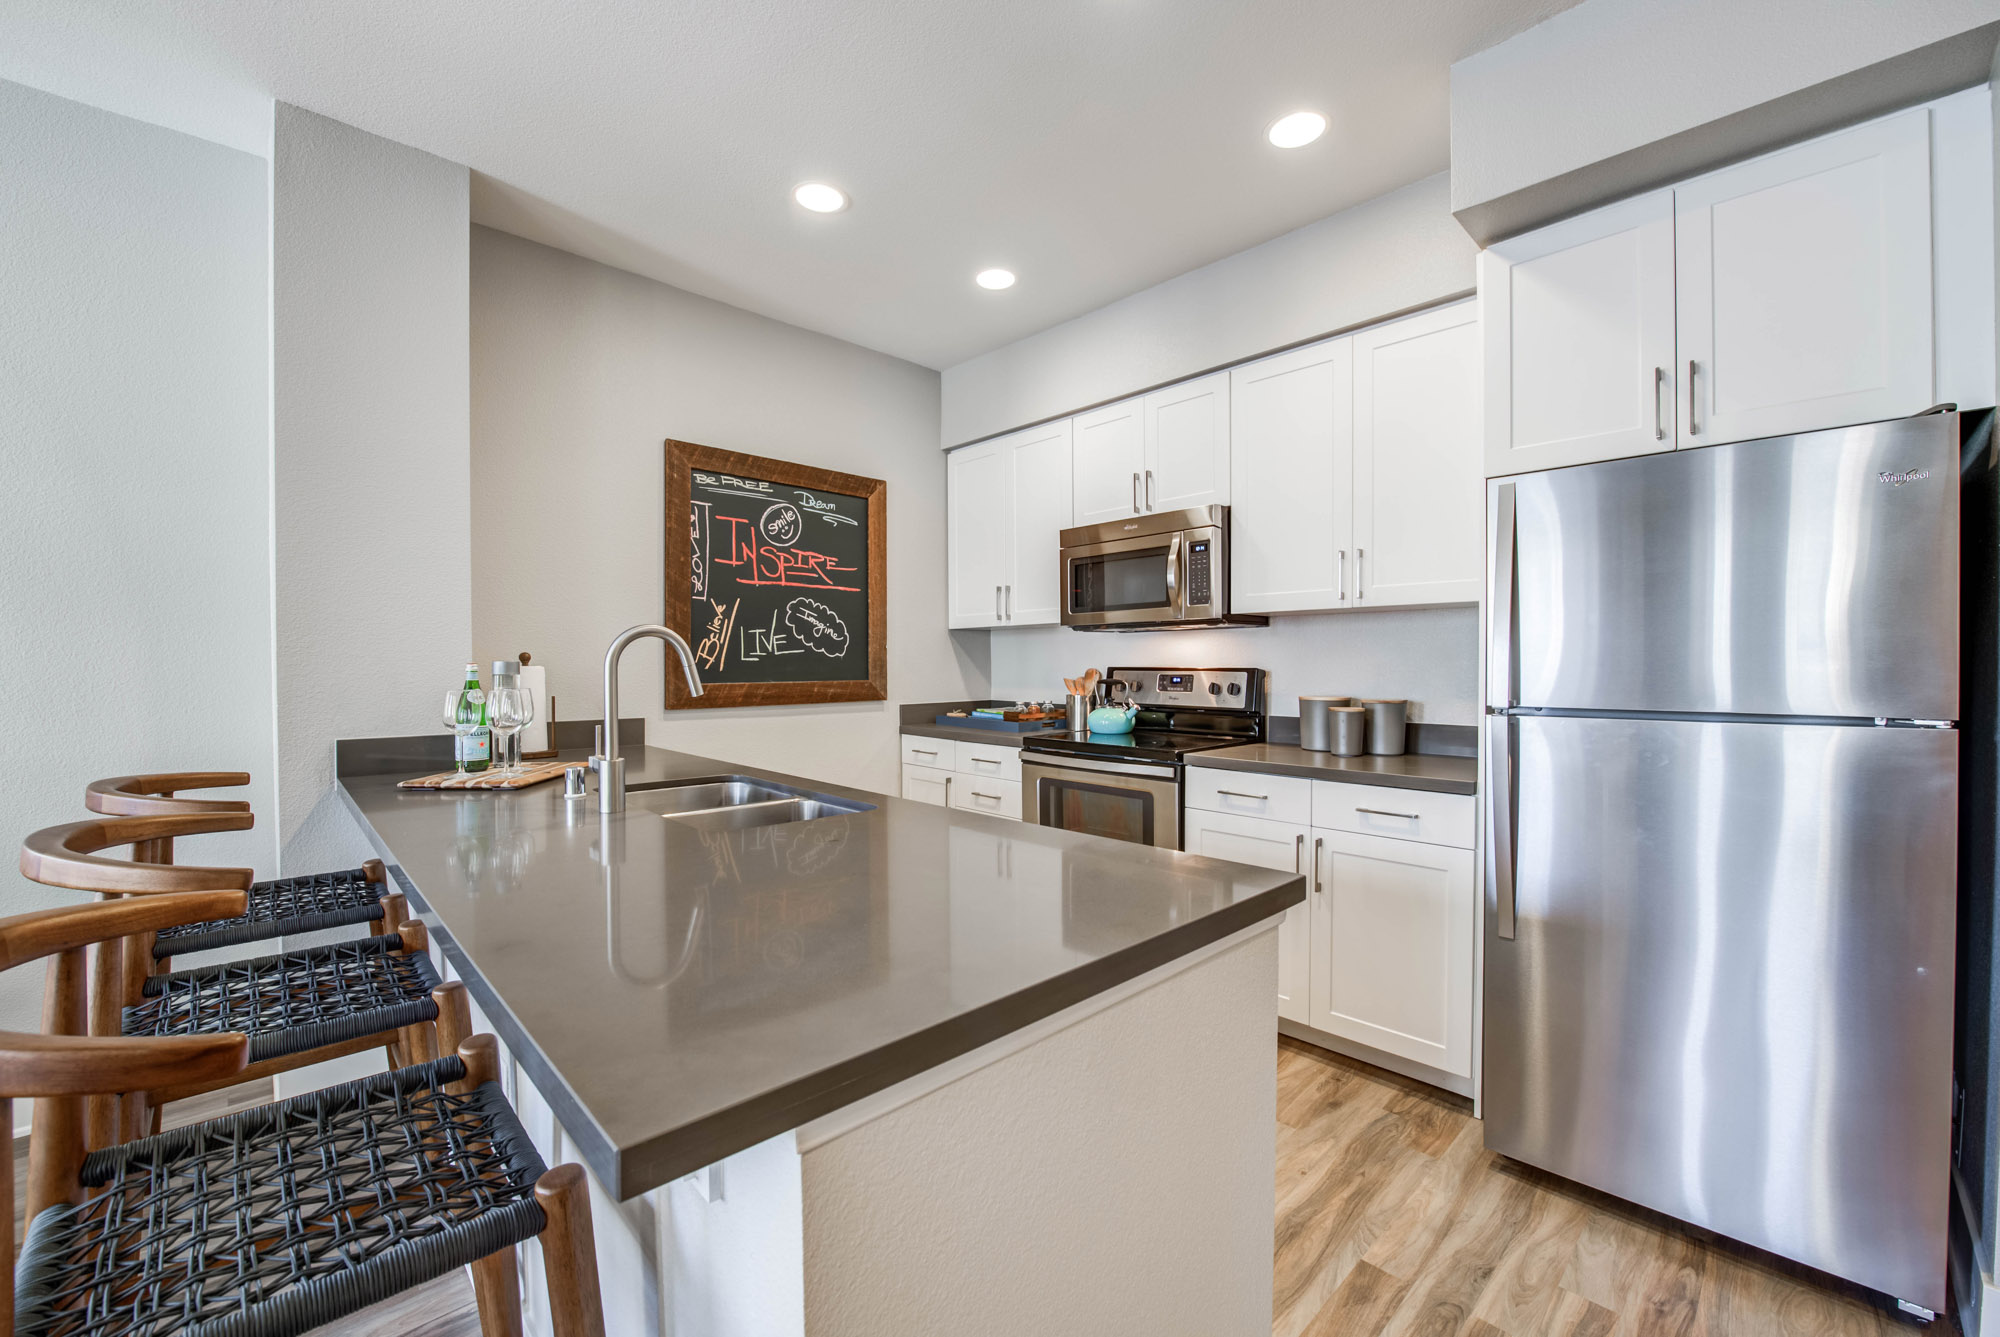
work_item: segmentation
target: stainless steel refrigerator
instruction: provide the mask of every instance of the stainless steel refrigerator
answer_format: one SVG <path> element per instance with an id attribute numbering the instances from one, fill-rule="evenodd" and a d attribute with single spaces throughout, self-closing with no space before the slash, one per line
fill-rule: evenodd
<path id="1" fill-rule="evenodd" d="M 1491 482 L 1485 798 L 1487 825 L 1483 1091 L 1488 1148 L 1940 1313 L 1944 1310 L 1949 1199 L 1959 690 L 1958 415 L 1940 414 L 1840 430 L 1665 453 Z"/>

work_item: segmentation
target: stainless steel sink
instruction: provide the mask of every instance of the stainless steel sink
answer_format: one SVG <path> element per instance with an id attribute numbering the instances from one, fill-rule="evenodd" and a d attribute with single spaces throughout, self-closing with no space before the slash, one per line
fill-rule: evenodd
<path id="1" fill-rule="evenodd" d="M 646 809 L 683 824 L 713 829 L 731 829 L 805 821 L 870 810 L 869 805 L 741 777 L 719 777 L 649 788 L 628 788 L 627 805 Z"/>

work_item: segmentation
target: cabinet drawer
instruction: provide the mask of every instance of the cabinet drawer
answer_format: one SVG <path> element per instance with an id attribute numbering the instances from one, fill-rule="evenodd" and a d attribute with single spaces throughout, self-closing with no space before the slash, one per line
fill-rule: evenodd
<path id="1" fill-rule="evenodd" d="M 952 773 L 921 766 L 904 765 L 902 781 L 902 797 L 939 806 L 947 806 L 950 787 L 954 777 Z"/>
<path id="2" fill-rule="evenodd" d="M 1369 835 L 1384 836 L 1468 849 L 1474 846 L 1474 801 L 1473 797 L 1391 787 L 1314 781 L 1311 819 L 1313 826 Z"/>
<path id="3" fill-rule="evenodd" d="M 971 777 L 961 773 L 950 787 L 949 802 L 951 807 L 1021 821 L 1022 805 L 1020 782 Z"/>
<path id="4" fill-rule="evenodd" d="M 1301 824 L 1312 821 L 1311 780 L 1252 772 L 1189 766 L 1185 773 L 1185 806 L 1207 811 L 1261 817 Z"/>
<path id="5" fill-rule="evenodd" d="M 957 744 L 952 740 L 903 735 L 901 739 L 901 759 L 904 764 L 946 770 L 954 770 Z"/>
<path id="6" fill-rule="evenodd" d="M 954 769 L 960 773 L 985 779 L 1002 780 L 1018 784 L 1021 778 L 1021 754 L 1019 748 L 989 744 L 962 742 L 956 745 L 956 764 Z"/>

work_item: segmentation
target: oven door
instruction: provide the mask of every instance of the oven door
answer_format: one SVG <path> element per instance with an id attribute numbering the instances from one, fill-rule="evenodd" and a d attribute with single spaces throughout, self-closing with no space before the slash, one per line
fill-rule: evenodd
<path id="1" fill-rule="evenodd" d="M 1185 616 L 1182 595 L 1182 552 L 1187 536 L 1182 530 L 1120 538 L 1062 549 L 1064 599 L 1061 622 L 1071 626 L 1110 626 L 1183 620 Z"/>
<path id="2" fill-rule="evenodd" d="M 1171 849 L 1181 848 L 1179 772 L 1174 768 L 1080 758 L 1046 758 L 1022 756 L 1023 820 L 1028 823 Z"/>

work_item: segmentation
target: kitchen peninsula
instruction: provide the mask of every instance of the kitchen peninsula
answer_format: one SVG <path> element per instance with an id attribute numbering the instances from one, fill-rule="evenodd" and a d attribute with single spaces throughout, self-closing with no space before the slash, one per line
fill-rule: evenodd
<path id="1" fill-rule="evenodd" d="M 400 791 L 397 781 L 437 768 L 438 737 L 341 744 L 340 791 L 510 1055 L 516 1102 L 546 1157 L 580 1157 L 593 1171 L 607 1326 L 613 1333 L 811 1333 L 1098 1331 L 1254 1332 L 1270 1321 L 1275 1054 L 1270 1042 L 1279 919 L 1305 895 L 1301 876 L 1099 840 L 645 747 L 628 751 L 628 808 L 610 815 L 550 784 L 513 792 Z M 813 819 L 759 824 L 758 788 L 771 816 L 820 811 Z M 695 785 L 713 785 L 716 806 L 689 812 Z"/>

